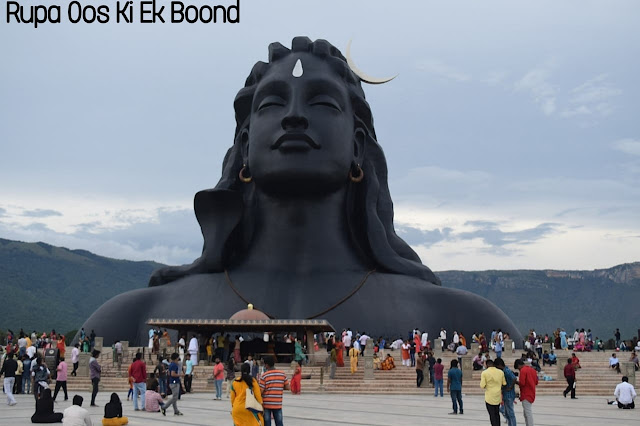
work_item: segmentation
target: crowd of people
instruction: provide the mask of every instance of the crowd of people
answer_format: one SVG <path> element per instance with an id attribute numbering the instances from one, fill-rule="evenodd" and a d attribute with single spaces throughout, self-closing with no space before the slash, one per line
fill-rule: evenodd
<path id="1" fill-rule="evenodd" d="M 426 372 L 435 397 L 444 397 L 444 381 L 452 400 L 453 415 L 464 414 L 461 361 L 470 347 L 478 350 L 472 360 L 473 370 L 482 370 L 480 386 L 485 389 L 485 400 L 491 423 L 499 425 L 499 412 L 509 424 L 514 424 L 515 385 L 519 387 L 526 424 L 533 424 L 532 406 L 535 400 L 535 389 L 542 366 L 557 364 L 556 350 L 574 350 L 563 371 L 567 386 L 562 395 L 575 398 L 575 373 L 582 367 L 576 352 L 605 349 L 601 339 L 593 338 L 590 330 L 579 329 L 570 337 L 560 328 L 550 335 L 539 336 L 532 328 L 525 341 L 523 354 L 515 362 L 512 370 L 505 364 L 501 354 L 506 350 L 515 351 L 515 344 L 505 347 L 510 340 L 508 335 L 497 329 L 486 335 L 481 332 L 473 333 L 470 339 L 455 330 L 449 341 L 445 328 L 441 329 L 436 343 L 441 352 L 448 351 L 456 354 L 458 359 L 452 359 L 446 375 L 442 359 L 438 358 L 427 333 L 416 329 L 409 331 L 406 338 L 387 339 L 381 336 L 375 339 L 363 332 L 353 332 L 347 328 L 340 334 L 319 335 L 311 342 L 289 335 L 265 335 L 262 340 L 273 354 L 263 353 L 255 359 L 244 344 L 255 345 L 242 337 L 219 334 L 206 337 L 181 335 L 173 345 L 167 330 L 150 329 L 149 334 L 149 350 L 159 361 L 150 375 L 142 353 L 138 352 L 128 368 L 129 392 L 127 399 L 133 401 L 133 409 L 165 414 L 171 407 L 175 416 L 183 415 L 178 406 L 179 397 L 190 392 L 194 369 L 200 357 L 209 363 L 216 390 L 215 400 L 222 400 L 222 382 L 227 381 L 227 398 L 231 400 L 233 420 L 238 424 L 260 424 L 270 418 L 282 425 L 282 394 L 286 387 L 294 394 L 300 394 L 303 365 L 308 361 L 306 347 L 311 344 L 317 352 L 321 344 L 328 351 L 329 377 L 333 380 L 337 367 L 344 367 L 347 359 L 351 373 L 357 372 L 359 357 L 363 355 L 368 342 L 372 343 L 374 369 L 389 370 L 401 367 L 416 369 L 416 387 L 423 387 Z M 78 343 L 71 348 L 72 372 L 68 372 L 64 337 L 54 332 L 28 335 L 21 330 L 17 335 L 10 331 L 2 358 L 1 374 L 5 376 L 4 387 L 9 406 L 16 404 L 14 393 L 33 393 L 36 401 L 36 411 L 32 418 L 33 423 L 64 422 L 65 417 L 91 419 L 82 407 L 82 398 L 76 395 L 71 406 L 62 413 L 55 413 L 53 404 L 60 392 L 64 393 L 64 401 L 69 398 L 66 384 L 68 375 L 76 375 L 79 354 L 95 345 L 95 332 L 87 336 L 81 329 Z M 105 408 L 104 425 L 127 425 L 128 418 L 122 416 L 122 402 L 114 392 Z M 289 346 L 295 366 L 290 377 L 275 368 L 275 342 Z M 93 348 L 89 362 L 89 374 L 92 384 L 91 406 L 95 406 L 101 377 L 100 352 Z M 609 402 L 623 408 L 634 408 L 635 391 L 624 378 L 615 391 L 616 400 Z M 610 367 L 621 374 L 619 353 L 629 347 L 637 349 L 640 344 L 635 339 L 627 347 L 616 329 L 616 346 L 609 362 Z M 58 349 L 54 372 L 49 370 L 42 355 L 42 350 L 54 347 Z M 116 341 L 113 348 L 115 361 L 122 363 L 122 342 Z M 166 339 L 167 360 L 160 353 L 160 339 Z M 629 360 L 639 367 L 636 351 L 632 351 Z M 551 351 L 543 350 L 543 343 L 550 344 Z M 55 390 L 48 386 L 55 377 Z M 246 410 L 252 404 L 256 410 Z"/>

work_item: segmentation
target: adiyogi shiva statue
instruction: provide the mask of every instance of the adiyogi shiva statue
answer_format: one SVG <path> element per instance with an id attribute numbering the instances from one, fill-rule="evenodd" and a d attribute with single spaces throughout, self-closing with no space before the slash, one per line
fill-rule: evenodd
<path id="1" fill-rule="evenodd" d="M 394 231 L 392 203 L 388 187 L 386 159 L 377 140 L 371 111 L 360 83 L 381 83 L 361 73 L 329 41 L 295 37 L 290 50 L 279 43 L 270 44 L 268 63 L 257 62 L 234 100 L 236 127 L 234 142 L 224 158 L 221 178 L 215 188 L 198 192 L 193 203 L 204 239 L 203 254 L 190 265 L 163 268 L 154 272 L 147 288 L 122 293 L 102 305 L 84 324 L 84 329 L 95 329 L 107 345 L 117 339 L 142 344 L 147 341 L 148 318 L 226 318 L 250 304 L 271 317 L 281 319 L 327 319 L 334 327 L 366 330 L 371 335 L 396 336 L 419 325 L 434 336 L 441 327 L 469 334 L 501 328 L 518 343 L 522 338 L 511 320 L 495 304 L 473 293 L 442 287 L 439 279 Z"/>

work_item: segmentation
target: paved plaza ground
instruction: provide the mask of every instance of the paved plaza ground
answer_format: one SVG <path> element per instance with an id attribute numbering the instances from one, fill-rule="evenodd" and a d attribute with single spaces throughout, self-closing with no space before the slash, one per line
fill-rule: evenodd
<path id="1" fill-rule="evenodd" d="M 414 425 L 418 424 L 441 425 L 488 425 L 489 421 L 482 395 L 464 396 L 465 415 L 447 415 L 451 411 L 451 400 L 447 394 L 444 398 L 429 396 L 408 396 L 394 395 L 386 397 L 377 395 L 304 394 L 295 396 L 285 395 L 284 416 L 286 426 L 307 425 L 313 426 L 343 424 L 347 425 Z M 640 410 L 622 410 L 606 404 L 605 397 L 583 396 L 576 400 L 566 399 L 561 396 L 539 396 L 534 405 L 535 425 L 627 425 L 640 424 Z M 124 415 L 129 416 L 129 425 L 232 425 L 229 400 L 214 401 L 211 393 L 198 393 L 185 396 L 179 403 L 180 410 L 184 412 L 184 416 L 177 418 L 170 411 L 165 418 L 159 413 L 134 412 L 131 401 L 127 402 L 125 393 L 120 393 L 121 398 L 126 398 L 123 403 Z M 29 419 L 35 409 L 32 395 L 17 395 L 18 406 L 8 407 L 4 398 L 0 407 L 0 425 L 22 425 L 31 424 Z M 94 425 L 100 425 L 104 407 L 111 393 L 102 391 L 97 397 L 98 408 L 87 407 L 90 411 Z M 59 401 L 56 405 L 56 411 L 61 411 L 70 405 L 70 401 Z M 521 407 L 518 403 L 516 410 L 518 423 L 524 424 Z M 80 392 L 88 406 L 90 393 Z"/>

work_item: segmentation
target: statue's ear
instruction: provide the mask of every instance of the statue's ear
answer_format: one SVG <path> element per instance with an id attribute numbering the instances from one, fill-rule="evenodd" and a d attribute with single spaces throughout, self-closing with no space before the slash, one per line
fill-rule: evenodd
<path id="1" fill-rule="evenodd" d="M 354 132 L 353 142 L 354 144 L 354 159 L 357 164 L 363 164 L 367 135 L 364 129 L 357 127 Z"/>
<path id="2" fill-rule="evenodd" d="M 248 128 L 245 128 L 241 131 L 240 136 L 241 150 L 243 161 L 244 164 L 248 164 L 249 139 L 249 132 Z"/>

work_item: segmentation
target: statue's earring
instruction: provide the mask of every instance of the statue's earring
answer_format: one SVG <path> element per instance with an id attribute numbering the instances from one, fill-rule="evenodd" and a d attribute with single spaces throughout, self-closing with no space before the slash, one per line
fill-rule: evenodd
<path id="1" fill-rule="evenodd" d="M 252 177 L 250 174 L 249 167 L 245 164 L 243 164 L 243 166 L 239 173 L 239 177 L 241 181 L 245 183 L 249 183 L 252 181 Z"/>
<path id="2" fill-rule="evenodd" d="M 350 169 L 349 174 L 349 178 L 352 182 L 357 183 L 361 182 L 362 181 L 364 177 L 364 173 L 360 165 L 353 162 Z"/>

